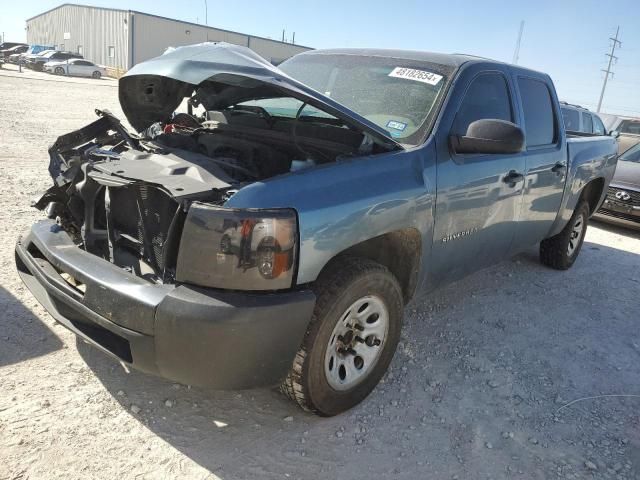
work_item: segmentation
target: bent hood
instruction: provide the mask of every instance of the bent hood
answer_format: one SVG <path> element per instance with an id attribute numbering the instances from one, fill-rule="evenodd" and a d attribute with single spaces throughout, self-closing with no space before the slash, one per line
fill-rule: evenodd
<path id="1" fill-rule="evenodd" d="M 210 110 L 223 108 L 246 100 L 287 96 L 293 97 L 340 119 L 348 125 L 371 136 L 378 143 L 394 149 L 403 147 L 389 136 L 388 132 L 341 104 L 294 79 L 248 48 L 230 44 L 209 42 L 168 50 L 165 54 L 134 66 L 119 80 L 119 98 L 122 109 L 129 122 L 136 130 L 141 131 L 156 122 L 166 121 L 184 99 L 196 91 L 196 99 L 206 102 L 206 108 Z"/>

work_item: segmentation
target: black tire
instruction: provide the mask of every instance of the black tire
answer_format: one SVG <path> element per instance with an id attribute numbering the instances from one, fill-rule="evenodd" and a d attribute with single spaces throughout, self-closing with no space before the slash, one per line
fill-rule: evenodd
<path id="1" fill-rule="evenodd" d="M 63 68 L 61 67 L 56 67 L 54 71 L 55 74 L 59 75 L 63 75 L 65 72 Z"/>
<path id="2" fill-rule="evenodd" d="M 100 79 L 101 77 L 101 72 L 99 71 L 95 71 L 92 73 L 92 77 L 95 79 Z"/>
<path id="3" fill-rule="evenodd" d="M 386 267 L 365 258 L 343 256 L 336 259 L 323 273 L 313 288 L 317 298 L 313 315 L 301 346 L 297 353 L 290 371 L 281 386 L 282 392 L 304 409 L 322 416 L 331 416 L 336 415 L 360 403 L 375 387 L 386 371 L 394 355 L 400 336 L 403 313 L 403 298 L 401 289 L 397 280 Z M 325 357 L 334 329 L 341 318 L 353 303 L 364 297 L 373 295 L 381 300 L 388 312 L 388 331 L 376 361 L 358 383 L 346 390 L 336 390 L 329 384 L 325 370 Z"/>
<path id="4" fill-rule="evenodd" d="M 554 236 L 544 240 L 540 244 L 540 261 L 544 264 L 558 270 L 567 270 L 573 265 L 580 252 L 583 243 L 587 228 L 590 209 L 587 201 L 581 201 L 578 205 L 569 221 L 565 227 L 561 232 Z M 575 233 L 577 225 L 581 222 L 582 226 L 578 235 Z"/>

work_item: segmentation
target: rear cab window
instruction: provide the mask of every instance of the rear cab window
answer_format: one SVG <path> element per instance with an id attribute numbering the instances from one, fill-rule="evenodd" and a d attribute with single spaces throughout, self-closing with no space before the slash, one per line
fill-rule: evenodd
<path id="1" fill-rule="evenodd" d="M 557 131 L 555 114 L 551 94 L 548 86 L 544 81 L 528 77 L 518 77 L 518 85 L 522 101 L 522 106 L 524 115 L 525 139 L 527 148 L 533 148 L 556 145 L 557 141 Z"/>
<path id="2" fill-rule="evenodd" d="M 603 123 L 600 118 L 596 115 L 593 115 L 593 132 L 597 135 L 606 135 L 606 129 Z"/>

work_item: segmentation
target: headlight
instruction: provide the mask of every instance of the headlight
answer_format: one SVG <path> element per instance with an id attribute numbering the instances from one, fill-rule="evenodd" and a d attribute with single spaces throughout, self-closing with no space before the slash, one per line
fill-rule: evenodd
<path id="1" fill-rule="evenodd" d="M 293 285 L 298 245 L 297 217 L 295 211 L 290 209 L 230 209 L 194 202 L 190 208 L 185 221 L 178 254 L 176 273 L 176 280 L 209 287 L 240 290 L 273 290 L 291 288 Z"/>

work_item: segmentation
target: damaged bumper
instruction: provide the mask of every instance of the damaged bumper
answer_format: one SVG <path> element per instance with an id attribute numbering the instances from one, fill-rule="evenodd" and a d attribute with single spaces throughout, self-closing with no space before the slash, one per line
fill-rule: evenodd
<path id="1" fill-rule="evenodd" d="M 55 319 L 76 334 L 115 358 L 137 369 L 186 384 L 210 386 L 221 389 L 240 389 L 276 384 L 284 377 L 302 340 L 313 310 L 316 297 L 309 291 L 257 294 L 241 293 L 201 288 L 185 284 L 169 285 L 153 284 L 75 246 L 68 235 L 51 220 L 37 222 L 26 235 L 20 238 L 16 246 L 16 261 L 18 272 L 26 285 Z"/>

